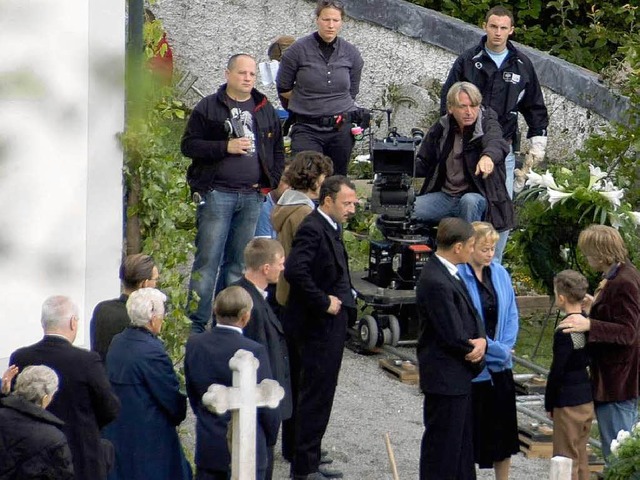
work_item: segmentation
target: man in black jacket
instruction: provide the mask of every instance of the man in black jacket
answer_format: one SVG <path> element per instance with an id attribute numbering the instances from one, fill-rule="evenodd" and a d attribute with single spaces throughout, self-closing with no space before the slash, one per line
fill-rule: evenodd
<path id="1" fill-rule="evenodd" d="M 416 160 L 416 175 L 426 179 L 415 202 L 414 216 L 421 222 L 436 223 L 447 217 L 459 217 L 469 222 L 484 220 L 493 224 L 497 231 L 501 231 L 513 227 L 513 206 L 505 187 L 504 158 L 508 151 L 508 146 L 502 135 L 502 131 L 493 110 L 481 107 L 482 97 L 476 86 L 468 82 L 458 82 L 451 87 L 447 96 L 448 114 L 442 117 L 431 128 L 422 142 Z"/>
<path id="2" fill-rule="evenodd" d="M 277 240 L 265 238 L 256 238 L 251 240 L 245 249 L 244 256 L 246 268 L 244 276 L 234 284 L 246 290 L 253 302 L 250 319 L 247 325 L 243 328 L 243 332 L 246 337 L 263 345 L 267 350 L 273 377 L 285 389 L 285 395 L 279 406 L 280 416 L 282 420 L 290 419 L 292 411 L 292 399 L 289 362 L 287 346 L 282 325 L 267 300 L 267 285 L 275 284 L 284 268 L 284 250 L 282 246 Z M 266 480 L 271 480 L 273 468 L 273 447 L 269 447 Z"/>
<path id="3" fill-rule="evenodd" d="M 78 308 L 69 298 L 62 296 L 54 296 L 45 300 L 42 309 L 42 324 L 45 335 L 41 341 L 33 345 L 19 349 L 10 356 L 10 364 L 18 366 L 20 370 L 29 365 L 45 365 L 54 370 L 60 378 L 60 387 L 49 406 L 49 411 L 66 423 L 63 428 L 72 454 L 76 480 L 102 480 L 107 478 L 108 469 L 113 460 L 113 446 L 100 438 L 100 429 L 115 419 L 120 409 L 120 402 L 111 387 L 99 355 L 73 346 L 77 334 L 78 322 Z"/>
<path id="4" fill-rule="evenodd" d="M 437 250 L 423 268 L 416 289 L 416 299 L 419 318 L 419 334 L 417 352 L 420 374 L 420 388 L 425 395 L 424 404 L 424 417 L 425 431 L 422 439 L 420 462 L 420 480 L 470 480 L 476 478 L 475 472 L 472 439 L 471 380 L 485 368 L 483 361 L 487 344 L 483 322 L 473 305 L 465 286 L 458 276 L 456 264 L 468 262 L 475 244 L 474 229 L 470 224 L 459 218 L 446 218 L 439 223 L 437 234 Z"/>
<path id="5" fill-rule="evenodd" d="M 464 52 L 456 59 L 442 88 L 441 99 L 441 115 L 447 112 L 446 100 L 447 92 L 454 83 L 462 81 L 470 82 L 477 86 L 483 97 L 483 105 L 491 108 L 496 112 L 506 140 L 511 148 L 505 160 L 506 185 L 509 196 L 513 197 L 515 158 L 514 152 L 518 144 L 518 113 L 522 113 L 529 128 L 527 135 L 531 142 L 530 152 L 538 162 L 544 158 L 547 144 L 547 130 L 549 119 L 539 81 L 530 59 L 514 46 L 509 40 L 514 31 L 514 18 L 512 12 L 502 6 L 495 6 L 487 12 L 483 27 L 486 34 L 477 45 Z M 495 258 L 500 262 L 509 232 L 503 232 L 497 246 Z"/>
<path id="6" fill-rule="evenodd" d="M 295 437 L 292 469 L 296 480 L 320 480 L 334 476 L 342 476 L 340 472 L 320 468 L 321 442 L 329 421 L 346 337 L 349 311 L 355 309 L 355 299 L 352 292 L 346 249 L 342 241 L 341 224 L 354 214 L 357 199 L 354 185 L 344 176 L 336 175 L 326 179 L 321 186 L 319 198 L 320 206 L 306 217 L 300 225 L 294 238 L 291 251 L 285 263 L 285 277 L 290 285 L 290 293 L 285 315 L 285 329 L 291 333 L 300 362 L 297 403 L 294 415 Z"/>
<path id="7" fill-rule="evenodd" d="M 214 290 L 219 291 L 242 276 L 244 248 L 253 236 L 265 193 L 278 184 L 284 166 L 284 151 L 281 128 L 276 112 L 265 96 L 255 89 L 256 61 L 247 54 L 239 54 L 230 57 L 225 74 L 227 83 L 221 86 L 216 94 L 208 96 L 199 102 L 190 116 L 181 144 L 182 154 L 193 159 L 186 176 L 197 204 L 197 222 L 196 251 L 190 283 L 190 293 L 197 293 L 199 300 L 197 310 L 190 313 L 193 332 L 202 332 L 211 317 Z"/>

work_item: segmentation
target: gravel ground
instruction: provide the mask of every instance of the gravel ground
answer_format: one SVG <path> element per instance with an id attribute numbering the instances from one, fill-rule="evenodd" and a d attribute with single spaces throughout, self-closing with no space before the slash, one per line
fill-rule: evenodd
<path id="1" fill-rule="evenodd" d="M 378 361 L 386 353 L 369 356 L 359 355 L 345 348 L 344 357 L 330 423 L 323 442 L 323 448 L 327 449 L 334 460 L 332 467 L 342 470 L 346 480 L 392 480 L 383 434 L 389 434 L 394 452 L 400 480 L 418 479 L 420 440 L 423 432 L 422 417 L 422 405 L 423 397 L 417 386 L 404 384 L 386 374 L 378 366 Z M 511 478 L 519 480 L 538 480 L 549 477 L 549 460 L 526 459 L 521 453 L 512 458 Z M 181 429 L 185 447 L 192 452 L 194 447 L 194 420 L 191 414 Z M 279 454 L 281 448 L 277 445 L 274 480 L 285 480 L 289 478 L 289 465 Z M 478 479 L 494 479 L 492 470 L 478 470 Z M 407 353 L 415 355 L 415 350 L 407 349 Z"/>

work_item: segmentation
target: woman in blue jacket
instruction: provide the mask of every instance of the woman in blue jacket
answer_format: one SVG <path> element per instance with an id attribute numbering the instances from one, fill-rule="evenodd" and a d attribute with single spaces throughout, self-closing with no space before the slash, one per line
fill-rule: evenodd
<path id="1" fill-rule="evenodd" d="M 494 468 L 496 480 L 508 479 L 511 455 L 519 451 L 514 381 L 512 371 L 512 353 L 518 333 L 518 312 L 510 275 L 499 263 L 493 261 L 496 245 L 499 235 L 490 223 L 482 222 L 474 222 L 475 236 L 475 248 L 470 263 L 459 265 L 459 274 L 466 286 L 473 302 L 484 321 L 487 337 L 486 367 L 473 381 L 472 397 L 473 409 L 474 449 L 475 462 L 482 468 Z"/>

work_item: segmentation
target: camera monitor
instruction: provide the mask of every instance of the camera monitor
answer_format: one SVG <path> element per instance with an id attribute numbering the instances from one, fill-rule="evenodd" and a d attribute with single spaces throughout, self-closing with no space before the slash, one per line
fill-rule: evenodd
<path id="1" fill-rule="evenodd" d="M 385 141 L 375 140 L 372 147 L 373 169 L 374 173 L 389 174 L 406 174 L 410 176 L 414 176 L 414 143 L 412 139 L 408 138 L 406 140 L 402 139 L 396 139 L 393 141 Z"/>

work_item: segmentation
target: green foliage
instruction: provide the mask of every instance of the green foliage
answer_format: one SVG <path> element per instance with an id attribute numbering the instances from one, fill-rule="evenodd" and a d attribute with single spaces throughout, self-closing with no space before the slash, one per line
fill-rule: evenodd
<path id="1" fill-rule="evenodd" d="M 142 240 L 142 250 L 153 257 L 160 271 L 161 279 L 159 287 L 168 296 L 167 315 L 163 328 L 162 337 L 173 360 L 177 363 L 182 359 L 185 341 L 191 324 L 185 314 L 187 303 L 186 274 L 183 267 L 188 264 L 194 236 L 194 210 L 185 176 L 188 161 L 180 154 L 180 139 L 185 126 L 187 110 L 183 103 L 176 98 L 174 90 L 170 87 L 161 87 L 153 78 L 145 78 L 144 98 L 140 99 L 132 115 L 128 118 L 126 131 L 120 136 L 125 155 L 125 179 L 129 193 L 134 185 L 139 185 L 139 200 L 137 204 L 130 204 L 127 213 L 128 217 L 138 215 Z"/>
<path id="2" fill-rule="evenodd" d="M 595 0 L 553 0 L 546 2 L 539 0 L 509 0 L 502 3 L 514 13 L 516 31 L 515 40 L 594 71 L 599 72 L 610 63 L 612 59 L 620 58 L 622 53 L 620 48 L 633 40 L 639 34 L 640 9 L 632 1 L 620 6 L 621 2 L 602 2 Z M 409 0 L 413 3 L 433 9 L 475 25 L 482 26 L 486 12 L 496 4 L 493 0 Z"/>
<path id="3" fill-rule="evenodd" d="M 640 480 L 640 422 L 633 427 L 631 432 L 620 432 L 616 440 L 612 441 L 612 454 L 609 458 L 610 465 L 605 469 L 604 476 L 605 480 Z"/>

